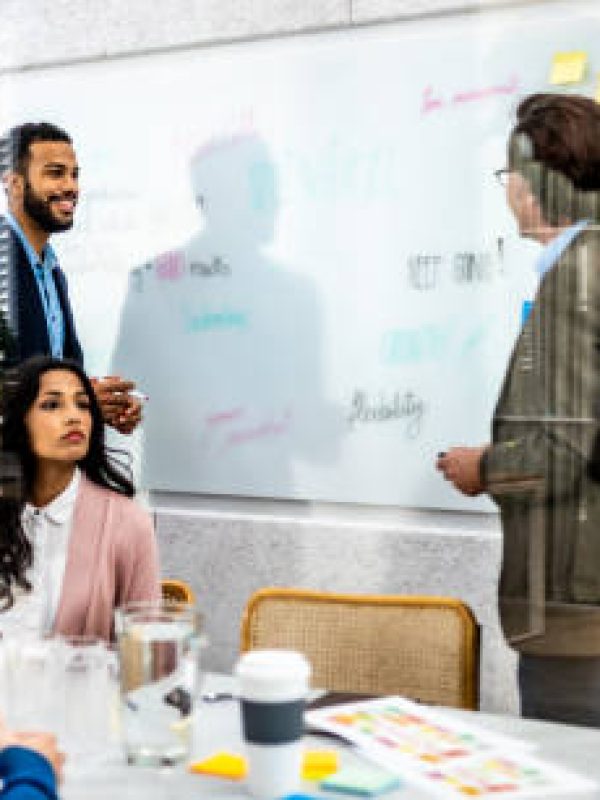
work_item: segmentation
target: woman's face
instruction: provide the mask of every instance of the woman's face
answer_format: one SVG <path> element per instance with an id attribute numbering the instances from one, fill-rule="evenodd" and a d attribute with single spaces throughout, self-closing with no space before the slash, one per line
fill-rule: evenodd
<path id="1" fill-rule="evenodd" d="M 36 458 L 57 462 L 74 463 L 86 456 L 88 450 L 92 426 L 92 419 L 89 399 L 78 376 L 68 370 L 56 369 L 44 373 L 41 377 L 38 395 L 25 417 L 25 424 L 31 449 Z"/>

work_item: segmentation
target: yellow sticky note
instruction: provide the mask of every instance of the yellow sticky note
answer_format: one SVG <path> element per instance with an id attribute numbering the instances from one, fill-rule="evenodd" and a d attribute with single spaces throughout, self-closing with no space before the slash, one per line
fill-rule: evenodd
<path id="1" fill-rule="evenodd" d="M 582 51 L 557 52 L 553 58 L 550 75 L 549 82 L 554 85 L 560 85 L 578 83 L 582 82 L 585 76 L 588 56 L 586 52 Z"/>
<path id="2" fill-rule="evenodd" d="M 303 756 L 302 775 L 303 780 L 314 781 L 319 781 L 326 777 L 335 773 L 339 770 L 339 760 L 337 752 L 332 750 L 315 750 L 313 751 L 306 751 Z"/>
<path id="3" fill-rule="evenodd" d="M 247 773 L 247 761 L 241 756 L 236 754 L 224 752 L 219 752 L 202 761 L 191 763 L 188 768 L 190 772 L 197 774 L 203 774 L 226 778 L 234 780 L 239 780 L 245 777 Z"/>

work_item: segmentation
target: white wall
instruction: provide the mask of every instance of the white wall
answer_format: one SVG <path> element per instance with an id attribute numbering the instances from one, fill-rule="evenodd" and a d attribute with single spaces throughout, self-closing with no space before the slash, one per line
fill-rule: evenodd
<path id="1" fill-rule="evenodd" d="M 345 27 L 380 21 L 467 10 L 482 11 L 492 7 L 535 4 L 541 0 L 424 0 L 164 0 L 160 4 L 147 0 L 5 0 L 0 3 L 0 69 L 16 69 L 82 59 L 108 58 L 132 53 L 233 40 Z"/>

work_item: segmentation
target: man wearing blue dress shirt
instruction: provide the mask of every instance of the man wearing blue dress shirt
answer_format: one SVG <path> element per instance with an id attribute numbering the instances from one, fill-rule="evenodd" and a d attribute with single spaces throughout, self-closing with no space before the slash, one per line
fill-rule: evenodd
<path id="1" fill-rule="evenodd" d="M 69 300 L 66 279 L 48 239 L 53 234 L 68 230 L 72 227 L 79 194 L 79 168 L 71 139 L 66 132 L 48 122 L 22 124 L 11 129 L 4 140 L 3 181 L 8 203 L 8 212 L 0 220 L 0 259 L 4 259 L 8 278 L 8 291 L 12 297 L 9 319 L 5 321 L 12 334 L 5 330 L 5 362 L 7 366 L 18 364 L 31 356 L 41 354 L 83 362 L 83 357 Z M 134 384 L 116 377 L 95 380 L 95 388 L 106 421 L 122 433 L 130 433 L 141 418 L 139 401 L 127 394 Z"/>

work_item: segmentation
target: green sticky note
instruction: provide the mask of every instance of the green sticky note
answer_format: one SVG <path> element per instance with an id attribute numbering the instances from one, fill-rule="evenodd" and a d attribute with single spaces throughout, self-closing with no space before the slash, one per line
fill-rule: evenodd
<path id="1" fill-rule="evenodd" d="M 346 767 L 334 775 L 328 777 L 319 784 L 319 788 L 331 791 L 342 792 L 359 796 L 369 797 L 379 795 L 400 787 L 400 781 L 396 776 L 379 769 L 358 767 Z"/>

